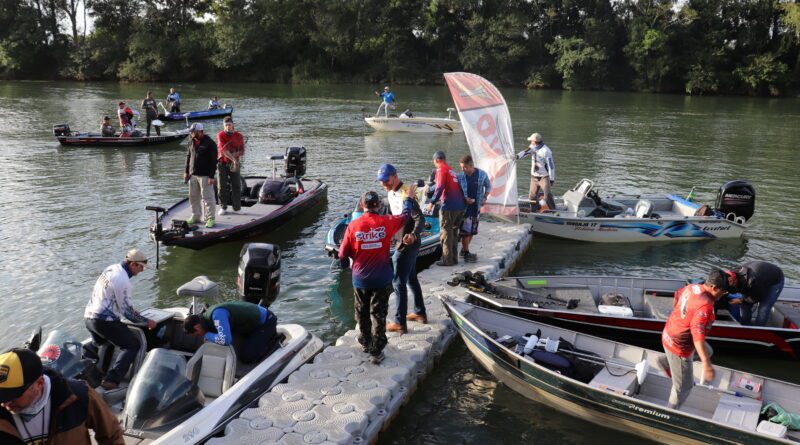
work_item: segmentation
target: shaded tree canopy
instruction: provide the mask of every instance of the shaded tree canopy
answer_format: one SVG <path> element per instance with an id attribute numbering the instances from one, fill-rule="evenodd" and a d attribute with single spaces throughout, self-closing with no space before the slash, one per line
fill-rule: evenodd
<path id="1" fill-rule="evenodd" d="M 740 94 L 782 96 L 797 93 L 800 65 L 800 5 L 794 1 L 766 0 L 157 0 L 0 0 L 0 77 L 8 79 L 61 79 L 143 81 L 214 81 L 223 80 L 308 83 L 315 82 L 441 84 L 443 72 L 464 70 L 480 74 L 501 85 L 592 90 L 623 90 L 701 94 Z M 93 25 L 90 31 L 82 29 L 84 13 Z"/>

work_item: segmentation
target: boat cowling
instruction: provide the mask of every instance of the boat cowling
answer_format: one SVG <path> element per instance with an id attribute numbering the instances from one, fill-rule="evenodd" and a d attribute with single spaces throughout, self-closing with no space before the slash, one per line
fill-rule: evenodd
<path id="1" fill-rule="evenodd" d="M 72 134 L 70 128 L 68 124 L 57 124 L 59 125 L 54 125 L 53 130 L 53 132 L 54 136 L 58 137 L 71 136 Z"/>
<path id="2" fill-rule="evenodd" d="M 287 178 L 292 177 L 300 178 L 304 176 L 306 172 L 306 151 L 305 147 L 288 147 L 284 158 L 285 170 L 285 174 Z"/>
<path id="3" fill-rule="evenodd" d="M 750 219 L 754 213 L 755 207 L 756 195 L 755 188 L 748 182 L 741 180 L 734 180 L 727 183 L 720 187 L 715 206 L 718 211 L 724 214 L 727 218 L 732 219 L 731 214 L 737 217 L 742 217 L 745 221 Z"/>
<path id="4" fill-rule="evenodd" d="M 239 294 L 242 300 L 268 307 L 274 302 L 280 291 L 281 262 L 279 246 L 266 243 L 249 243 L 244 245 L 240 254 L 239 272 L 237 283 Z"/>

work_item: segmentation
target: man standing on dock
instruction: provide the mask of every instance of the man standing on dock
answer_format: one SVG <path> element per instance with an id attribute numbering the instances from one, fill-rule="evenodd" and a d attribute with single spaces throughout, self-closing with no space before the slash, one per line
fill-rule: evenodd
<path id="1" fill-rule="evenodd" d="M 385 333 L 388 308 L 389 286 L 394 276 L 389 251 L 393 235 L 407 223 L 410 218 L 415 187 L 402 191 L 403 209 L 401 215 L 379 215 L 377 212 L 382 202 L 376 192 L 368 191 L 362 196 L 361 203 L 366 213 L 348 225 L 338 254 L 340 261 L 346 264 L 352 258 L 352 278 L 355 297 L 355 309 L 360 331 L 358 339 L 363 352 L 369 353 L 373 364 L 380 364 L 385 357 L 383 350 L 387 343 L 387 338 Z"/>
<path id="2" fill-rule="evenodd" d="M 486 201 L 491 190 L 491 182 L 488 175 L 485 171 L 475 167 L 471 155 L 465 155 L 459 160 L 462 172 L 457 175 L 459 183 L 464 195 L 466 203 L 466 208 L 463 221 L 460 227 L 460 235 L 462 246 L 461 256 L 464 258 L 465 262 L 473 262 L 477 261 L 477 256 L 469 251 L 469 247 L 472 239 L 478 232 L 478 227 L 481 208 Z"/>
<path id="3" fill-rule="evenodd" d="M 543 143 L 542 135 L 538 133 L 533 133 L 528 139 L 531 143 L 528 149 L 517 154 L 517 161 L 528 155 L 532 156 L 531 182 L 529 192 L 529 198 L 533 203 L 540 191 L 543 193 L 548 207 L 553 210 L 556 208 L 552 190 L 552 186 L 555 180 L 555 168 L 551 149 Z M 537 204 L 533 204 L 534 208 Z"/>
<path id="4" fill-rule="evenodd" d="M 191 126 L 190 131 L 192 138 L 188 145 L 185 166 L 184 181 L 189 181 L 189 199 L 191 207 L 191 217 L 186 222 L 192 224 L 205 220 L 207 228 L 213 228 L 215 224 L 215 209 L 216 205 L 214 189 L 214 180 L 217 163 L 218 150 L 216 144 L 209 136 L 204 134 L 204 127 L 202 123 L 196 123 Z"/>
<path id="5" fill-rule="evenodd" d="M 437 262 L 437 266 L 452 266 L 458 264 L 458 240 L 459 230 L 462 223 L 466 204 L 462 190 L 455 172 L 446 162 L 446 154 L 442 151 L 437 151 L 433 157 L 433 162 L 436 167 L 435 186 L 434 193 L 426 209 L 427 213 L 431 212 L 435 204 L 441 200 L 442 205 L 439 212 L 440 224 L 440 235 L 442 250 L 441 261 Z"/>
<path id="6" fill-rule="evenodd" d="M 703 284 L 690 284 L 675 292 L 674 306 L 662 333 L 662 343 L 667 361 L 668 371 L 672 379 L 672 386 L 668 403 L 669 408 L 678 410 L 688 396 L 693 386 L 693 371 L 692 364 L 695 352 L 699 355 L 703 371 L 703 381 L 710 382 L 713 378 L 715 373 L 710 359 L 713 351 L 704 339 L 715 321 L 714 302 L 728 293 L 729 287 L 726 273 L 720 270 L 713 270 Z"/>
<path id="7" fill-rule="evenodd" d="M 407 319 L 425 324 L 427 320 L 421 286 L 417 277 L 416 263 L 421 244 L 421 236 L 425 223 L 425 218 L 417 201 L 412 196 L 412 205 L 411 218 L 404 226 L 392 239 L 394 250 L 392 261 L 394 271 L 393 288 L 398 300 L 398 305 L 395 317 L 396 322 L 387 324 L 386 330 L 403 334 L 407 333 Z M 395 167 L 390 164 L 385 164 L 378 170 L 377 179 L 387 192 L 390 212 L 394 215 L 401 215 L 403 210 L 403 192 L 409 190 L 409 186 L 405 184 L 399 179 Z M 414 314 L 407 314 L 408 298 L 408 290 L 409 286 L 414 298 Z"/>

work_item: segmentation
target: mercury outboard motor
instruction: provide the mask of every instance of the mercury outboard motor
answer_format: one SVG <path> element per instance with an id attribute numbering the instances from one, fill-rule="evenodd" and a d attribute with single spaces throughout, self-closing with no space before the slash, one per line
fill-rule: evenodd
<path id="1" fill-rule="evenodd" d="M 288 178 L 293 177 L 300 178 L 304 176 L 306 172 L 306 149 L 303 147 L 289 147 L 286 152 L 285 159 L 285 176 Z"/>
<path id="2" fill-rule="evenodd" d="M 275 300 L 280 290 L 281 261 L 279 248 L 273 244 L 261 243 L 248 243 L 241 249 L 237 285 L 241 299 L 268 308 Z"/>
<path id="3" fill-rule="evenodd" d="M 727 183 L 720 187 L 715 206 L 718 211 L 724 214 L 727 218 L 730 213 L 738 217 L 743 217 L 745 221 L 750 219 L 754 213 L 755 206 L 756 194 L 754 187 L 748 182 L 741 180 L 735 180 Z"/>
<path id="4" fill-rule="evenodd" d="M 70 128 L 68 124 L 61 124 L 57 125 L 54 125 L 53 129 L 53 133 L 55 137 L 64 136 L 71 136 L 71 132 Z"/>

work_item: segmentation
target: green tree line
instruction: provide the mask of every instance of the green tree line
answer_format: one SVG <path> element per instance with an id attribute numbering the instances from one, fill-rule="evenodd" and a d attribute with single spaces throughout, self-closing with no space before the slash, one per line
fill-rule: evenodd
<path id="1" fill-rule="evenodd" d="M 469 70 L 502 85 L 583 90 L 623 90 L 709 94 L 790 95 L 800 90 L 800 5 L 794 1 L 761 0 L 156 0 L 0 0 L 0 77 L 8 79 L 59 79 L 143 81 L 240 81 L 313 83 L 318 82 L 387 82 L 413 84 L 442 83 L 442 72 Z M 89 33 L 81 29 L 85 16 L 92 25 Z"/>

